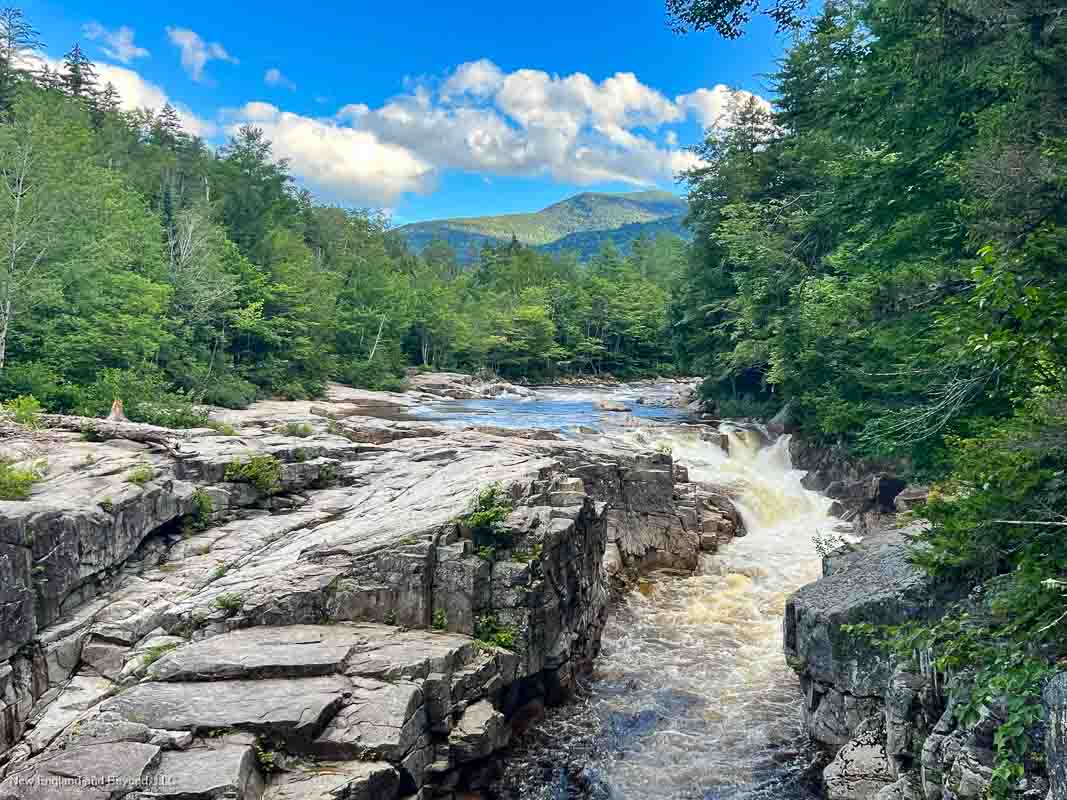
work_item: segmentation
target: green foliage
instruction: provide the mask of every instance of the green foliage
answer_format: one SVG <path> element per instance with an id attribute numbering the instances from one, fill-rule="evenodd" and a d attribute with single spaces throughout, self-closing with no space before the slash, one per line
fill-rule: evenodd
<path id="1" fill-rule="evenodd" d="M 477 555 L 484 560 L 491 561 L 495 560 L 496 548 L 510 544 L 511 538 L 503 523 L 514 508 L 511 501 L 500 484 L 494 484 L 479 491 L 466 513 L 458 517 L 456 521 L 460 528 L 469 534 L 475 545 Z"/>
<path id="2" fill-rule="evenodd" d="M 38 427 L 39 416 L 42 409 L 40 402 L 33 395 L 21 395 L 2 404 L 4 410 L 13 418 L 16 423 L 33 428 Z"/>
<path id="3" fill-rule="evenodd" d="M 146 669 L 158 661 L 168 652 L 176 648 L 179 645 L 176 643 L 168 643 L 151 647 L 147 649 L 142 657 L 142 667 Z"/>
<path id="4" fill-rule="evenodd" d="M 277 751 L 261 740 L 257 739 L 254 744 L 256 758 L 261 770 L 266 774 L 272 774 L 280 771 L 281 767 Z"/>
<path id="5" fill-rule="evenodd" d="M 214 510 L 214 506 L 210 496 L 205 492 L 198 489 L 192 496 L 193 510 L 186 515 L 185 524 L 186 529 L 190 531 L 202 531 L 210 527 Z"/>
<path id="6" fill-rule="evenodd" d="M 11 462 L 0 459 L 0 500 L 25 500 L 29 495 L 33 485 L 44 477 L 44 469 L 39 465 L 35 465 L 29 468 L 17 468 Z"/>
<path id="7" fill-rule="evenodd" d="M 222 593 L 215 598 L 213 605 L 218 609 L 225 612 L 229 615 L 236 614 L 242 609 L 244 602 L 242 597 L 236 593 Z"/>
<path id="8" fill-rule="evenodd" d="M 135 467 L 127 474 L 126 481 L 142 487 L 152 480 L 156 477 L 156 470 L 150 465 L 142 464 Z"/>
<path id="9" fill-rule="evenodd" d="M 448 625 L 448 621 L 446 613 L 444 610 L 439 608 L 433 613 L 432 622 L 432 630 L 442 631 L 446 630 Z"/>
<path id="10" fill-rule="evenodd" d="M 203 426 L 212 429 L 225 436 L 236 436 L 238 433 L 237 429 L 232 425 L 228 423 L 211 420 L 206 421 Z"/>
<path id="11" fill-rule="evenodd" d="M 265 455 L 250 457 L 246 462 L 234 461 L 227 465 L 224 475 L 226 481 L 251 484 L 264 494 L 272 494 L 277 492 L 280 487 L 281 473 L 281 462 L 274 456 Z"/>
<path id="12" fill-rule="evenodd" d="M 98 504 L 101 510 L 108 514 L 112 514 L 114 511 L 114 504 L 113 500 L 109 497 L 104 497 Z"/>
<path id="13" fill-rule="evenodd" d="M 489 645 L 515 652 L 518 640 L 518 631 L 513 627 L 501 624 L 495 614 L 486 614 L 478 617 L 475 621 L 474 639 Z"/>
<path id="14" fill-rule="evenodd" d="M 274 432 L 284 435 L 300 438 L 306 438 L 314 435 L 314 429 L 311 425 L 307 423 L 290 422 L 278 427 Z"/>

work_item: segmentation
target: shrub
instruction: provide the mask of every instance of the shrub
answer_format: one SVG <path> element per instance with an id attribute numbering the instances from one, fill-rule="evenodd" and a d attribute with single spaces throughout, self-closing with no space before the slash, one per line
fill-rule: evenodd
<path id="1" fill-rule="evenodd" d="M 152 480 L 156 477 L 156 471 L 151 465 L 143 464 L 135 467 L 126 475 L 126 481 L 142 487 Z"/>
<path id="2" fill-rule="evenodd" d="M 144 367 L 137 369 L 107 369 L 102 371 L 96 381 L 82 391 L 77 410 L 81 415 L 99 417 L 108 415 L 114 399 L 123 399 L 125 414 L 133 421 L 174 428 L 204 427 L 209 419 L 202 408 L 195 406 L 185 394 L 174 392 L 162 371 L 155 367 Z"/>
<path id="3" fill-rule="evenodd" d="M 45 469 L 43 465 L 38 464 L 28 468 L 17 468 L 8 461 L 0 460 L 0 500 L 23 500 L 28 497 L 33 485 L 44 477 Z"/>
<path id="4" fill-rule="evenodd" d="M 432 624 L 433 630 L 443 631 L 447 629 L 448 622 L 446 612 L 442 609 L 438 609 L 433 613 Z"/>
<path id="5" fill-rule="evenodd" d="M 457 524 L 469 531 L 480 557 L 492 560 L 496 547 L 509 545 L 510 539 L 502 523 L 512 511 L 512 503 L 499 483 L 482 489 L 472 502 L 468 511 L 456 520 Z"/>
<path id="6" fill-rule="evenodd" d="M 338 378 L 341 382 L 355 387 L 381 391 L 402 391 L 406 388 L 401 368 L 392 366 L 384 361 L 377 361 L 372 363 L 360 362 L 347 365 L 340 370 Z"/>
<path id="7" fill-rule="evenodd" d="M 282 426 L 275 428 L 274 432 L 282 435 L 286 435 L 299 438 L 306 438 L 312 436 L 315 432 L 314 427 L 307 423 L 290 422 Z"/>
<path id="8" fill-rule="evenodd" d="M 226 481 L 251 484 L 264 494 L 273 494 L 279 490 L 281 477 L 281 463 L 276 457 L 267 455 L 251 457 L 247 462 L 233 461 L 227 466 L 224 477 Z"/>
<path id="9" fill-rule="evenodd" d="M 209 527 L 214 509 L 213 503 L 209 495 L 201 490 L 197 490 L 192 497 L 193 509 L 186 517 L 185 526 L 190 531 L 203 531 Z"/>
<path id="10" fill-rule="evenodd" d="M 243 599 L 239 594 L 233 593 L 222 593 L 215 598 L 214 602 L 214 606 L 218 609 L 232 615 L 240 611 L 243 606 Z"/>
<path id="11" fill-rule="evenodd" d="M 3 404 L 4 410 L 10 414 L 16 423 L 33 428 L 38 427 L 39 417 L 42 410 L 41 403 L 32 395 L 21 395 Z"/>
<path id="12" fill-rule="evenodd" d="M 518 634 L 514 627 L 501 624 L 495 614 L 489 614 L 478 617 L 475 621 L 475 628 L 474 633 L 475 639 L 483 643 L 511 651 L 515 650 Z"/>
<path id="13" fill-rule="evenodd" d="M 148 648 L 145 653 L 142 660 L 142 667 L 147 668 L 159 660 L 168 652 L 178 647 L 178 643 L 169 643 L 155 646 Z"/>
<path id="14" fill-rule="evenodd" d="M 110 497 L 106 497 L 97 504 L 105 513 L 112 514 L 114 511 L 114 505 L 113 501 Z"/>

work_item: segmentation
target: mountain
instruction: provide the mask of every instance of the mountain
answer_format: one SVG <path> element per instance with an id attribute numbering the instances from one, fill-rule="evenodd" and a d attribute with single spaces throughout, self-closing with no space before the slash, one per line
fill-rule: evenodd
<path id="1" fill-rule="evenodd" d="M 485 244 L 508 243 L 513 237 L 523 244 L 554 252 L 574 250 L 585 256 L 596 252 L 604 240 L 611 240 L 624 251 L 638 236 L 668 232 L 681 236 L 688 236 L 681 223 L 688 209 L 686 201 L 662 190 L 628 193 L 583 193 L 552 205 L 538 212 L 420 222 L 403 226 L 397 229 L 417 252 L 436 239 L 444 240 L 462 257 Z"/>

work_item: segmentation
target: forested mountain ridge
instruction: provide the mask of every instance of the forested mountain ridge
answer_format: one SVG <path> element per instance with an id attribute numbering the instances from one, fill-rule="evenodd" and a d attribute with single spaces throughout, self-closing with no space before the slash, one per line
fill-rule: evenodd
<path id="1" fill-rule="evenodd" d="M 521 244 L 558 252 L 573 248 L 587 256 L 607 240 L 624 249 L 641 234 L 652 235 L 662 232 L 684 235 L 682 220 L 687 211 L 687 204 L 682 198 L 661 190 L 627 193 L 582 193 L 547 207 L 539 212 L 428 221 L 401 226 L 397 230 L 415 251 L 420 251 L 433 240 L 445 241 L 462 256 L 486 245 L 506 244 L 514 240 Z"/>

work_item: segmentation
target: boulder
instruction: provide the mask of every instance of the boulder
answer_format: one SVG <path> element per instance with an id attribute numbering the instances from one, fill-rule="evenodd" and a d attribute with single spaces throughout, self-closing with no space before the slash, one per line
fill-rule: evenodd
<path id="1" fill-rule="evenodd" d="M 504 717 L 486 699 L 468 707 L 448 738 L 451 758 L 457 765 L 482 759 L 508 744 L 510 732 Z"/>

